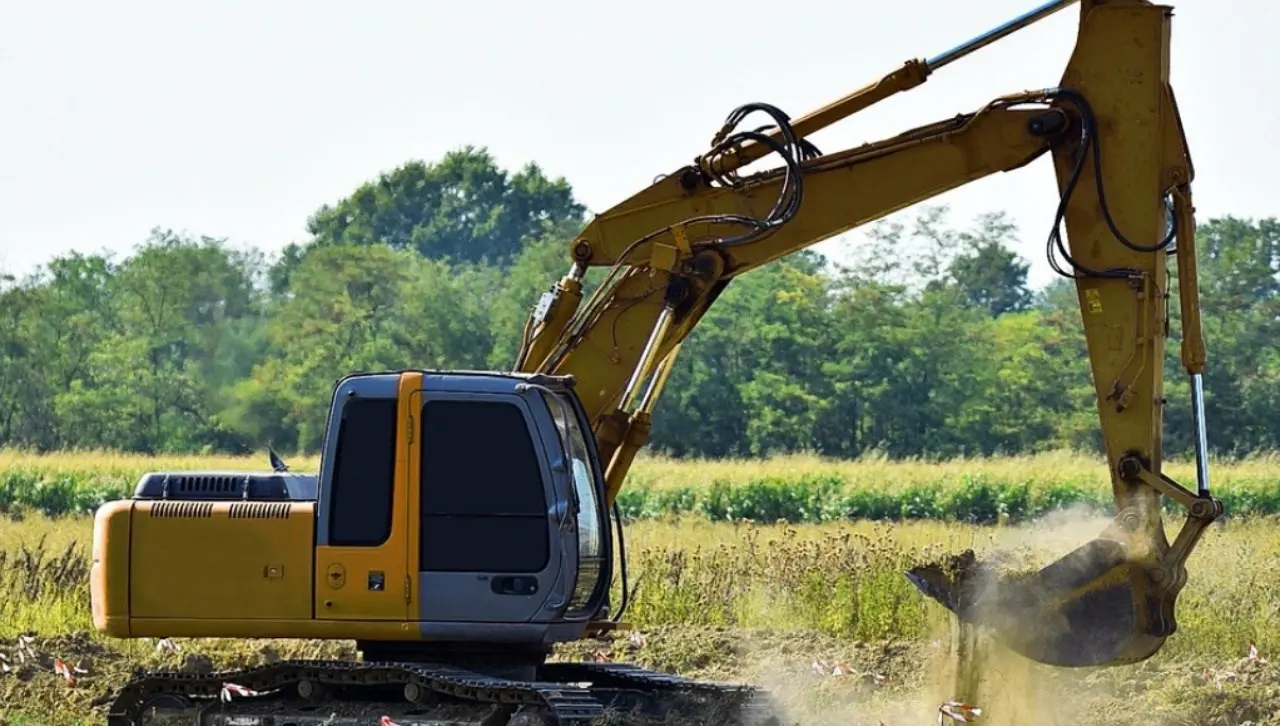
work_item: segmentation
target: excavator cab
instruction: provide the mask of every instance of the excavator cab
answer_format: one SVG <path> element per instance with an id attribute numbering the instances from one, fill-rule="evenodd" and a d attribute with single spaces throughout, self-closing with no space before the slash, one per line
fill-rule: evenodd
<path id="1" fill-rule="evenodd" d="M 535 662 L 549 643 L 578 638 L 608 612 L 612 552 L 602 473 L 570 377 L 411 371 L 350 374 L 335 384 L 319 471 L 315 475 L 282 473 L 158 472 L 143 476 L 132 498 L 109 504 L 98 511 L 92 584 L 95 623 L 102 631 L 121 636 L 195 636 L 213 626 L 237 637 L 256 637 L 264 618 L 293 637 L 314 637 L 331 631 L 359 640 L 362 650 L 401 657 L 447 647 L 453 652 L 491 643 L 490 627 L 502 629 L 505 662 L 515 662 L 512 652 L 528 646 Z M 212 541 L 231 543 L 220 547 L 201 546 Z"/>

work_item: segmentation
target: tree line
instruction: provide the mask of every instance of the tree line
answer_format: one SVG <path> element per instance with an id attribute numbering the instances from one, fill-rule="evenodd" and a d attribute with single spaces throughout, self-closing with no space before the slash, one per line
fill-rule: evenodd
<path id="1" fill-rule="evenodd" d="M 126 258 L 75 252 L 55 258 L 28 278 L 0 277 L 0 446 L 37 449 L 102 448 L 147 452 L 248 452 L 270 444 L 283 451 L 318 450 L 333 382 L 348 371 L 402 368 L 508 368 L 529 306 L 567 269 L 567 243 L 587 214 L 564 178 L 549 178 L 533 163 L 514 172 L 501 169 L 484 148 L 464 147 L 433 162 L 406 162 L 311 215 L 306 242 L 288 245 L 275 259 L 210 238 L 157 229 Z M 996 211 L 963 230 L 950 225 L 945 207 L 926 207 L 911 220 L 877 223 L 843 266 L 810 251 L 779 260 L 732 283 L 685 345 L 656 412 L 650 448 L 680 457 L 758 456 L 806 450 L 830 456 L 943 457 L 1022 453 L 1055 448 L 1099 449 L 1100 442 L 1075 289 L 1066 279 L 1034 291 L 1027 284 L 1028 263 L 1011 251 L 1020 232 Z M 1210 349 L 1206 411 L 1214 452 L 1230 456 L 1280 447 L 1280 221 L 1225 218 L 1202 220 L 1197 234 L 1205 329 Z M 1178 357 L 1178 313 L 1175 301 L 1166 375 L 1167 451 L 1185 455 L 1191 442 L 1190 407 Z"/>

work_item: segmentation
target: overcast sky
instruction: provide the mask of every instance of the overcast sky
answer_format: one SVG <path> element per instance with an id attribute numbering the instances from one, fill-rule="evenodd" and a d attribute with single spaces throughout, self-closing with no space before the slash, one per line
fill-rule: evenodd
<path id="1" fill-rule="evenodd" d="M 129 252 L 156 225 L 271 250 L 305 237 L 305 220 L 315 209 L 411 158 L 431 160 L 465 143 L 488 147 L 505 168 L 536 160 L 550 176 L 565 176 L 592 211 L 605 209 L 702 151 L 731 108 L 748 101 L 767 101 L 796 117 L 894 69 L 910 57 L 929 57 L 1033 7 L 1040 0 L 913 0 L 906 2 L 794 0 L 649 0 L 643 3 L 559 0 L 537 2 L 394 0 L 363 2 L 333 0 L 73 3 L 10 1 L 0 5 L 0 271 L 21 275 L 67 250 Z M 1196 202 L 1200 217 L 1279 215 L 1275 38 L 1280 26 L 1280 4 L 1272 0 L 1185 0 L 1175 4 L 1172 74 L 1197 169 Z M 941 70 L 924 86 L 882 104 L 814 138 L 826 152 L 976 109 L 995 95 L 1056 84 L 1073 42 L 1078 11 L 1074 7 Z M 934 199 L 953 207 L 952 223 L 965 224 L 984 211 L 1007 209 L 1018 224 L 1036 284 L 1049 278 L 1042 248 L 1057 198 L 1048 159 Z"/>

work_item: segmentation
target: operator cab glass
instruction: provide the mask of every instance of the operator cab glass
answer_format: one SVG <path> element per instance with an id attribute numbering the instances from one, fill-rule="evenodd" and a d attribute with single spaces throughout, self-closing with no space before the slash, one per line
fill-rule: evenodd
<path id="1" fill-rule="evenodd" d="M 444 400 L 427 400 L 422 409 L 420 527 L 420 571 L 445 572 L 535 574 L 548 566 L 551 556 L 546 527 L 547 501 L 542 488 L 542 471 L 525 414 L 515 403 L 505 400 Z M 489 445 L 497 441 L 503 455 L 491 455 Z"/>
<path id="2" fill-rule="evenodd" d="M 603 490 L 602 479 L 592 463 L 594 458 L 588 446 L 579 411 L 568 396 L 546 399 L 560 435 L 566 446 L 575 498 L 579 564 L 578 579 L 569 607 L 572 612 L 588 605 L 601 577 L 604 554 L 604 529 L 601 525 L 602 502 L 600 494 Z"/>

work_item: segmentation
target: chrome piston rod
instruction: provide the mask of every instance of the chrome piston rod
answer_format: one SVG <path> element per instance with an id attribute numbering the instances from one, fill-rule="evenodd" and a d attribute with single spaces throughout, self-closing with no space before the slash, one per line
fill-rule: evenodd
<path id="1" fill-rule="evenodd" d="M 1023 14 L 926 61 L 927 66 L 930 71 L 938 69 L 1036 22 L 1077 3 L 1080 0 L 1052 0 Z"/>
<path id="2" fill-rule="evenodd" d="M 630 379 L 623 393 L 618 407 L 624 411 L 629 408 L 638 392 L 639 384 L 652 372 L 655 357 L 658 349 L 666 335 L 671 323 L 675 310 L 673 304 L 667 303 L 663 308 L 648 339 Z"/>
<path id="3" fill-rule="evenodd" d="M 1191 374 L 1192 409 L 1195 427 L 1194 440 L 1198 494 L 1202 497 L 1208 496 L 1210 491 L 1206 419 L 1204 409 L 1203 382 L 1201 374 Z"/>

